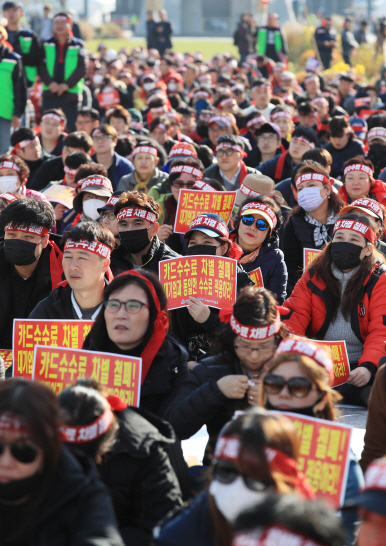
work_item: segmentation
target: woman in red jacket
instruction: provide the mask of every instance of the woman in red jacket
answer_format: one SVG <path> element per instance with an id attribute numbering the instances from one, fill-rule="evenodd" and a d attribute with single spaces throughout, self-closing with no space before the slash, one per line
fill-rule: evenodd
<path id="1" fill-rule="evenodd" d="M 377 228 L 373 220 L 368 216 L 353 214 L 347 214 L 335 223 L 332 242 L 323 250 L 297 283 L 290 297 L 283 304 L 289 310 L 284 322 L 295 334 L 312 338 L 332 341 L 345 340 L 351 368 L 350 377 L 345 384 L 336 389 L 344 396 L 344 402 L 362 405 L 366 407 L 372 383 L 380 359 L 385 353 L 386 327 L 386 301 L 384 297 L 386 286 L 386 268 L 383 257 L 374 247 Z"/>
<path id="2" fill-rule="evenodd" d="M 374 167 L 371 161 L 363 156 L 357 156 L 344 162 L 344 167 L 343 186 L 339 189 L 338 194 L 346 204 L 350 204 L 351 202 L 360 198 L 369 197 L 386 206 L 386 184 L 380 180 L 374 180 Z"/>

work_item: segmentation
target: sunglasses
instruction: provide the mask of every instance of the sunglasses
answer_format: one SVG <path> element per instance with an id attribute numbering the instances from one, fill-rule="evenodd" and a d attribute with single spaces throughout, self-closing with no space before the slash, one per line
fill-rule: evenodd
<path id="1" fill-rule="evenodd" d="M 252 226 L 256 221 L 256 228 L 260 231 L 264 231 L 269 228 L 269 223 L 264 220 L 260 218 L 255 220 L 254 216 L 250 215 L 245 215 L 241 217 L 241 219 L 242 223 L 247 226 Z"/>
<path id="2" fill-rule="evenodd" d="M 181 189 L 188 188 L 186 189 L 191 189 L 195 183 L 195 181 L 191 181 L 185 182 L 182 180 L 178 179 L 173 181 L 172 185 L 177 188 Z"/>
<path id="3" fill-rule="evenodd" d="M 282 376 L 274 374 L 267 374 L 264 378 L 263 383 L 265 392 L 268 394 L 278 395 L 283 389 L 286 385 L 290 395 L 296 398 L 303 398 L 307 396 L 312 389 L 312 382 L 308 378 L 304 377 L 293 377 L 286 381 Z"/>
<path id="4" fill-rule="evenodd" d="M 222 461 L 217 461 L 213 463 L 213 475 L 215 479 L 224 484 L 230 484 L 234 482 L 238 477 L 242 477 L 246 486 L 251 490 L 256 491 L 265 491 L 272 484 L 267 484 L 257 479 L 246 476 L 238 471 L 235 467 L 227 464 Z"/>
<path id="5" fill-rule="evenodd" d="M 38 450 L 34 446 L 24 443 L 18 443 L 6 444 L 0 442 L 0 456 L 2 456 L 4 452 L 7 445 L 9 447 L 12 457 L 22 464 L 29 464 L 35 461 L 38 454 Z"/>

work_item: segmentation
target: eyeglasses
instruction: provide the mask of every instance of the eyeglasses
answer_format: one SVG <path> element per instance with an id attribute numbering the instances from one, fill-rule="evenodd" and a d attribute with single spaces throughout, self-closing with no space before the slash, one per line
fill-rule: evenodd
<path id="1" fill-rule="evenodd" d="M 195 181 L 191 181 L 185 182 L 183 180 L 179 179 L 175 180 L 174 180 L 172 184 L 175 188 L 179 188 L 179 189 L 183 188 L 187 188 L 188 189 L 192 188 L 195 183 Z"/>
<path id="2" fill-rule="evenodd" d="M 137 300 L 130 300 L 126 302 L 122 302 L 119 300 L 114 299 L 104 300 L 104 305 L 107 311 L 113 313 L 117 313 L 120 309 L 123 304 L 126 310 L 129 314 L 136 314 L 140 312 L 143 307 L 149 308 L 149 305 L 144 303 Z"/>
<path id="3" fill-rule="evenodd" d="M 215 479 L 222 483 L 226 484 L 230 484 L 234 482 L 238 477 L 242 477 L 246 486 L 251 490 L 256 491 L 264 491 L 273 484 L 268 484 L 240 473 L 235 467 L 228 464 L 222 461 L 215 461 L 213 464 L 213 475 Z"/>
<path id="4" fill-rule="evenodd" d="M 255 222 L 256 224 L 256 228 L 260 231 L 264 231 L 268 229 L 269 225 L 266 221 L 260 218 L 255 220 L 254 216 L 250 215 L 246 215 L 241 217 L 241 220 L 243 224 L 247 226 L 252 226 Z"/>
<path id="5" fill-rule="evenodd" d="M 308 378 L 299 376 L 300 377 L 293 377 L 286 381 L 282 376 L 274 374 L 267 374 L 264 378 L 263 383 L 265 392 L 269 394 L 278 395 L 283 389 L 286 385 L 290 395 L 296 398 L 303 398 L 307 396 L 312 389 L 312 382 Z"/>
<path id="6" fill-rule="evenodd" d="M 231 149 L 228 149 L 224 150 L 218 150 L 216 153 L 216 157 L 220 157 L 220 158 L 224 156 L 224 155 L 228 157 L 232 156 L 235 152 L 236 154 L 236 150 Z"/>
<path id="7" fill-rule="evenodd" d="M 0 442 L 0 456 L 2 456 L 5 450 L 6 446 L 8 446 L 11 453 L 12 457 L 22 464 L 29 464 L 33 462 L 36 458 L 38 454 L 38 450 L 33 446 L 29 444 L 23 443 L 18 443 L 6 444 Z"/>
<path id="8" fill-rule="evenodd" d="M 102 219 L 108 219 L 109 221 L 113 221 L 115 218 L 114 212 L 110 211 L 105 211 L 104 213 L 103 211 L 101 215 Z"/>
<path id="9" fill-rule="evenodd" d="M 111 137 L 108 135 L 104 135 L 100 136 L 96 136 L 92 137 L 94 142 L 104 142 L 110 139 Z"/>
<path id="10" fill-rule="evenodd" d="M 272 347 L 258 347 L 258 348 L 243 346 L 238 345 L 234 345 L 234 348 L 245 354 L 251 355 L 254 351 L 263 353 L 274 352 L 276 348 L 276 344 Z"/>

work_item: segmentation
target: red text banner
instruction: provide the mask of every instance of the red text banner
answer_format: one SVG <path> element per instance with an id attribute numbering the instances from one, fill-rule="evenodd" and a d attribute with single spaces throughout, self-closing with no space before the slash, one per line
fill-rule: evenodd
<path id="1" fill-rule="evenodd" d="M 323 345 L 328 346 L 332 352 L 332 356 L 334 365 L 334 381 L 331 387 L 335 387 L 341 385 L 346 382 L 351 373 L 350 366 L 348 356 L 347 349 L 345 341 L 319 341 L 318 339 L 317 343 Z"/>
<path id="2" fill-rule="evenodd" d="M 36 345 L 34 351 L 32 378 L 48 385 L 58 395 L 66 388 L 74 384 L 78 379 L 83 377 L 92 378 L 107 387 L 109 393 L 119 396 L 130 406 L 138 407 L 140 398 L 142 359 L 134 357 L 109 353 L 105 353 L 59 347 L 52 347 Z"/>
<path id="3" fill-rule="evenodd" d="M 289 418 L 294 423 L 299 441 L 299 454 L 298 465 L 318 498 L 325 500 L 336 509 L 340 508 L 344 501 L 349 463 L 349 453 L 352 430 L 349 426 L 335 423 L 330 421 L 283 412 L 282 414 Z"/>
<path id="4" fill-rule="evenodd" d="M 5 371 L 12 365 L 12 350 L 8 350 L 0 349 L 0 356 L 3 360 L 4 361 Z"/>
<path id="5" fill-rule="evenodd" d="M 236 192 L 208 192 L 197 190 L 180 189 L 180 192 L 175 220 L 174 233 L 186 233 L 189 229 L 190 224 L 195 217 L 202 213 L 211 213 L 220 215 L 227 224 L 231 216 L 236 196 Z"/>
<path id="6" fill-rule="evenodd" d="M 107 108 L 113 106 L 117 104 L 120 104 L 120 98 L 118 90 L 114 89 L 116 90 L 101 92 L 97 94 L 97 98 L 98 104 L 100 108 Z"/>
<path id="7" fill-rule="evenodd" d="M 13 353 L 14 357 L 13 376 L 23 376 L 31 380 L 34 349 L 35 345 L 56 346 L 78 349 L 82 347 L 84 340 L 90 331 L 93 324 L 91 321 L 72 320 L 74 321 L 62 320 L 14 319 L 13 336 Z"/>
<path id="8" fill-rule="evenodd" d="M 208 306 L 218 308 L 231 307 L 235 301 L 237 289 L 237 263 L 234 259 L 218 256 L 188 256 L 159 262 L 159 278 L 168 298 L 168 309 L 174 309 L 188 306 L 188 299 L 192 296 L 199 299 Z"/>
<path id="9" fill-rule="evenodd" d="M 264 287 L 262 272 L 260 267 L 248 273 L 249 277 L 254 281 L 256 287 L 261 288 L 259 287 Z"/>
<path id="10" fill-rule="evenodd" d="M 305 271 L 312 263 L 318 255 L 322 250 L 308 248 L 304 248 L 303 251 L 303 270 Z"/>

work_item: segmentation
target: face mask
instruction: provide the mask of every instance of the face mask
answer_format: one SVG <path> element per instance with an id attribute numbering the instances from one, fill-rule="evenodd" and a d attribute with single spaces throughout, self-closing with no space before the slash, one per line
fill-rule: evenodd
<path id="1" fill-rule="evenodd" d="M 93 83 L 97 86 L 98 86 L 102 84 L 104 78 L 102 74 L 95 74 L 92 79 L 93 79 Z"/>
<path id="2" fill-rule="evenodd" d="M 213 480 L 210 486 L 209 491 L 214 498 L 217 507 L 227 521 L 231 523 L 235 521 L 239 514 L 250 507 L 263 502 L 267 495 L 267 492 L 258 491 L 254 491 L 248 488 L 245 484 L 243 478 L 240 476 L 229 484 L 224 484 L 217 480 Z"/>
<path id="3" fill-rule="evenodd" d="M 298 203 L 301 208 L 308 212 L 312 211 L 316 209 L 321 205 L 325 198 L 321 198 L 320 191 L 321 188 L 317 187 L 308 187 L 301 190 L 298 194 Z"/>
<path id="4" fill-rule="evenodd" d="M 37 244 L 27 241 L 19 239 L 4 239 L 4 252 L 6 260 L 14 265 L 21 266 L 29 265 L 35 262 L 37 258 L 35 256 L 35 251 Z"/>
<path id="5" fill-rule="evenodd" d="M 19 500 L 32 494 L 40 484 L 43 476 L 42 472 L 38 472 L 33 475 L 25 478 L 4 483 L 0 483 L 0 498 L 1 500 L 10 502 Z"/>
<path id="6" fill-rule="evenodd" d="M 318 398 L 316 402 L 313 405 L 299 408 L 287 408 L 286 407 L 285 412 L 293 413 L 311 417 L 315 417 L 314 407 L 321 402 L 321 401 L 325 395 L 325 393 L 323 393 L 320 398 Z M 281 409 L 271 404 L 267 399 L 265 406 L 266 409 L 276 411 L 282 412 L 285 411 Z"/>
<path id="7" fill-rule="evenodd" d="M 136 254 L 140 252 L 148 245 L 150 241 L 148 235 L 148 229 L 144 228 L 144 229 L 124 231 L 119 233 L 121 243 L 123 247 L 133 254 Z"/>
<path id="8" fill-rule="evenodd" d="M 188 247 L 187 254 L 187 255 L 191 256 L 198 255 L 215 255 L 217 247 L 212 245 L 195 245 Z"/>
<path id="9" fill-rule="evenodd" d="M 155 84 L 152 82 L 147 82 L 143 84 L 143 87 L 145 91 L 149 91 L 155 88 Z"/>
<path id="10" fill-rule="evenodd" d="M 102 207 L 105 206 L 106 202 L 99 199 L 92 199 L 85 201 L 83 204 L 83 211 L 86 216 L 92 220 L 96 221 L 100 216 L 100 215 L 97 209 Z"/>
<path id="11" fill-rule="evenodd" d="M 18 184 L 19 180 L 17 175 L 13 176 L 6 176 L 0 177 L 0 193 L 15 193 L 18 189 Z"/>
<path id="12" fill-rule="evenodd" d="M 170 83 L 168 86 L 168 90 L 172 92 L 176 91 L 177 89 L 177 84 L 173 83 Z"/>
<path id="13" fill-rule="evenodd" d="M 331 242 L 331 256 L 334 263 L 338 269 L 343 270 L 351 270 L 360 265 L 361 261 L 360 254 L 364 247 L 359 246 L 352 243 L 346 242 Z"/>

